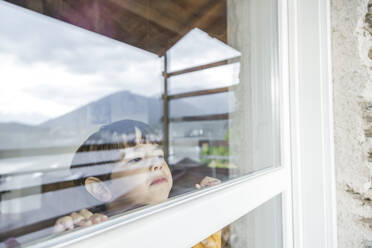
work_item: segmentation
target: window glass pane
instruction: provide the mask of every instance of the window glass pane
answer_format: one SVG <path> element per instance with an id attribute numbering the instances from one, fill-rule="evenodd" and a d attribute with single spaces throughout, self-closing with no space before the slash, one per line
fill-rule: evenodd
<path id="1" fill-rule="evenodd" d="M 230 87 L 238 84 L 240 80 L 239 81 L 240 67 L 240 63 L 232 61 L 232 63 L 197 71 L 184 74 L 177 75 L 173 77 L 169 78 L 169 87 L 168 91 L 170 95 L 193 91 L 213 89 L 217 88 Z M 174 60 L 170 60 L 171 65 Z"/>
<path id="2" fill-rule="evenodd" d="M 277 0 L 232 0 L 200 1 L 182 0 L 76 1 L 10 0 L 0 2 L 0 73 L 1 77 L 0 92 L 0 246 L 9 247 L 63 234 L 69 231 L 93 225 L 119 215 L 168 200 L 175 196 L 215 185 L 265 168 L 280 166 L 280 142 L 278 109 Z"/>
<path id="3" fill-rule="evenodd" d="M 221 34 L 211 36 L 200 28 L 194 28 L 188 33 L 168 51 L 171 62 L 169 66 L 169 71 L 175 71 L 197 66 L 233 58 L 241 55 L 241 53 L 237 50 L 225 43 L 226 37 L 226 33 L 221 32 L 225 32 L 227 23 L 226 20 L 228 12 L 224 11 L 219 11 L 218 18 L 220 22 L 224 22 L 223 25 L 218 27 L 221 33 Z M 227 9 L 227 6 L 221 6 L 227 3 L 224 1 L 219 1 L 220 9 Z"/>
<path id="4" fill-rule="evenodd" d="M 282 213 L 282 199 L 280 194 L 244 216 L 198 243 L 192 248 L 273 248 L 283 248 Z"/>

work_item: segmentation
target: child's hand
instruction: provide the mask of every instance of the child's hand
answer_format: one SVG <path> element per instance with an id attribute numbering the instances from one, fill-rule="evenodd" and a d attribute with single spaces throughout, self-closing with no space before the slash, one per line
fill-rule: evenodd
<path id="1" fill-rule="evenodd" d="M 95 214 L 86 209 L 84 209 L 79 212 L 78 213 L 74 212 L 67 216 L 62 217 L 57 220 L 54 227 L 54 231 L 57 232 L 61 232 L 71 230 L 77 227 L 82 227 L 89 226 L 100 223 L 107 220 L 109 218 L 105 215 L 97 213 Z"/>
<path id="2" fill-rule="evenodd" d="M 221 183 L 221 181 L 219 179 L 207 176 L 203 178 L 200 183 L 195 185 L 196 188 L 199 189 L 206 187 L 214 186 Z"/>

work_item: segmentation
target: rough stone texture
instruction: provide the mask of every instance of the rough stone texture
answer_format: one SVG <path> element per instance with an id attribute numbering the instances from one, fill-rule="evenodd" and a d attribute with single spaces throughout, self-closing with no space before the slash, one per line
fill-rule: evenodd
<path id="1" fill-rule="evenodd" d="M 367 247 L 367 242 L 372 240 L 372 213 L 371 164 L 368 160 L 372 147 L 372 137 L 368 134 L 371 127 L 371 113 L 372 93 L 371 70 L 372 66 L 371 55 L 371 34 L 372 26 L 368 26 L 372 16 L 368 13 L 368 0 L 331 0 L 332 28 L 332 43 L 334 94 L 335 157 L 336 169 L 338 221 L 338 242 L 340 248 Z"/>

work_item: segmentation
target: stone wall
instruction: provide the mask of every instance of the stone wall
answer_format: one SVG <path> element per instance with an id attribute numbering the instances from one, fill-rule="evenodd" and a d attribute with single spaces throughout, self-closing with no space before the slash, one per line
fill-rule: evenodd
<path id="1" fill-rule="evenodd" d="M 338 240 L 339 248 L 370 247 L 372 239 L 372 190 L 371 186 L 372 166 L 372 48 L 372 1 L 364 0 L 331 0 L 332 46 L 334 93 L 335 162 L 336 167 L 338 226 Z"/>

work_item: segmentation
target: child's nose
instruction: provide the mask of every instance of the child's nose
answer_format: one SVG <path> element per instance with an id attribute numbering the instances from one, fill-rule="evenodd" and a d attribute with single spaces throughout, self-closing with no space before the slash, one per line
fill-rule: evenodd
<path id="1" fill-rule="evenodd" d="M 163 166 L 163 164 L 158 162 L 157 163 L 153 163 L 150 167 L 150 170 L 153 171 L 162 170 Z"/>

